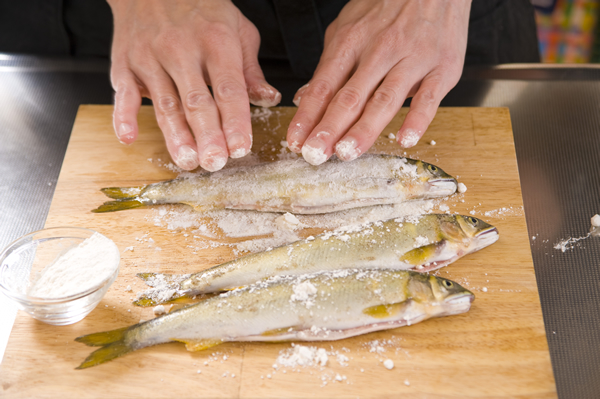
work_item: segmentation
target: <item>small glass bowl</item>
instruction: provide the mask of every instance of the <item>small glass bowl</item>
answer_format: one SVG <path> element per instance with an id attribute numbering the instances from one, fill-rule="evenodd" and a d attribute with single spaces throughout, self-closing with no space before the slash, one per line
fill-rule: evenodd
<path id="1" fill-rule="evenodd" d="M 17 304 L 19 308 L 30 314 L 34 318 L 51 325 L 68 325 L 80 321 L 96 307 L 118 275 L 120 259 L 120 253 L 114 242 L 110 241 L 114 248 L 114 253 L 106 254 L 114 259 L 114 271 L 106 272 L 106 276 L 100 276 L 101 282 L 81 292 L 74 293 L 68 296 L 52 298 L 35 297 L 28 294 L 30 283 L 34 281 L 43 269 L 71 249 L 76 247 L 85 240 L 98 232 L 89 229 L 74 227 L 56 227 L 37 231 L 24 236 L 7 246 L 0 255 L 0 291 Z"/>

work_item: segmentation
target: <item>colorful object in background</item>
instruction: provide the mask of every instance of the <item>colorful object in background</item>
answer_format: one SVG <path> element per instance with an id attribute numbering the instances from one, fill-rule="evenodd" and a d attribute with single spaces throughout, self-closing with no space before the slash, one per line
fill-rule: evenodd
<path id="1" fill-rule="evenodd" d="M 598 15 L 598 0 L 536 0 L 531 2 L 536 6 L 536 18 L 542 63 L 586 63 L 591 61 L 592 51 L 594 44 L 596 24 Z"/>

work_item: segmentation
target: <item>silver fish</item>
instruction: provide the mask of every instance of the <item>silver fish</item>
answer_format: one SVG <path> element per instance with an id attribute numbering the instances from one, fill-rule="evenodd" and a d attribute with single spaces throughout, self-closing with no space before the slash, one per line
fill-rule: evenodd
<path id="1" fill-rule="evenodd" d="M 479 219 L 470 216 L 439 214 L 427 214 L 376 222 L 348 230 L 339 230 L 289 244 L 267 251 L 238 258 L 191 275 L 170 275 L 151 273 L 138 274 L 147 284 L 156 287 L 141 294 L 134 303 L 139 306 L 151 306 L 175 299 L 240 287 L 276 275 L 295 275 L 347 268 L 373 268 L 378 267 L 428 272 L 445 266 L 465 255 L 483 248 L 495 242 L 499 236 L 496 228 Z"/>
<path id="2" fill-rule="evenodd" d="M 344 162 L 334 159 L 318 166 L 310 165 L 302 159 L 284 160 L 247 167 L 238 167 L 225 169 L 212 173 L 204 173 L 140 187 L 111 187 L 100 190 L 115 201 L 109 201 L 92 211 L 98 213 L 129 209 L 158 204 L 175 203 L 187 204 L 199 210 L 220 209 L 235 209 L 306 214 L 317 214 L 373 205 L 399 203 L 410 200 L 443 197 L 453 194 L 457 188 L 456 180 L 436 166 L 422 161 L 390 155 L 365 154 L 354 161 Z"/>
<path id="3" fill-rule="evenodd" d="M 473 294 L 456 283 L 443 278 L 407 271 L 379 270 L 344 270 L 310 275 L 278 277 L 217 296 L 157 318 L 128 327 L 79 337 L 75 340 L 91 346 L 101 346 L 80 365 L 79 369 L 95 366 L 141 348 L 173 341 L 184 342 L 189 351 L 203 350 L 224 342 L 237 341 L 317 341 L 342 339 L 366 333 L 409 325 L 434 317 L 453 315 L 468 311 L 474 298 Z"/>

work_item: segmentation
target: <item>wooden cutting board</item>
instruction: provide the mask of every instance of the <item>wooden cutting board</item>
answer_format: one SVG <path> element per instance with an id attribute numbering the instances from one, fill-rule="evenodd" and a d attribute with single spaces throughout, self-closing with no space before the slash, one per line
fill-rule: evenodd
<path id="1" fill-rule="evenodd" d="M 99 191 L 101 187 L 138 185 L 168 179 L 178 175 L 162 165 L 170 161 L 151 107 L 142 107 L 139 117 L 141 135 L 135 144 L 125 147 L 116 140 L 112 126 L 112 106 L 83 106 L 79 110 L 45 227 L 78 226 L 94 229 L 113 239 L 122 252 L 120 275 L 98 307 L 86 318 L 75 325 L 59 327 L 46 325 L 19 311 L 0 371 L 1 397 L 51 397 L 70 398 L 105 397 L 176 398 L 207 397 L 403 397 L 411 398 L 518 397 L 556 397 L 555 389 L 525 221 L 509 113 L 507 108 L 441 108 L 423 140 L 405 155 L 434 163 L 466 184 L 468 191 L 445 201 L 451 212 L 476 215 L 499 228 L 500 238 L 494 245 L 460 260 L 439 272 L 441 276 L 455 280 L 475 292 L 476 300 L 467 314 L 430 320 L 411 326 L 333 342 L 308 344 L 329 351 L 329 361 L 325 367 L 272 368 L 280 353 L 293 347 L 290 343 L 229 343 L 201 352 L 187 352 L 182 344 L 175 343 L 146 348 L 92 369 L 74 370 L 93 349 L 73 341 L 77 336 L 127 326 L 152 317 L 152 309 L 132 306 L 131 298 L 145 287 L 134 275 L 140 271 L 194 272 L 236 257 L 228 246 L 192 249 L 185 231 L 174 231 L 154 224 L 152 208 L 96 215 L 89 211 L 107 199 Z M 269 115 L 254 119 L 254 151 L 261 160 L 275 160 L 295 108 L 277 108 Z M 406 113 L 404 108 L 385 130 L 370 152 L 405 154 L 388 135 L 397 131 Z M 382 363 L 391 358 L 395 366 L 389 371 Z"/>

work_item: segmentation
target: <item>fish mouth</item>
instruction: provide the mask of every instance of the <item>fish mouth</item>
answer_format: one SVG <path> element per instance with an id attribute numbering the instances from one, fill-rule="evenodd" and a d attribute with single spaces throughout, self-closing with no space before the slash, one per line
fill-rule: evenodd
<path id="1" fill-rule="evenodd" d="M 428 181 L 429 188 L 428 193 L 437 196 L 448 196 L 456 192 L 457 188 L 457 183 L 455 179 L 451 178 L 439 178 L 433 179 Z"/>
<path id="2" fill-rule="evenodd" d="M 478 233 L 475 237 L 475 251 L 479 250 L 490 245 L 494 243 L 499 239 L 499 235 L 498 231 L 496 227 L 490 227 Z"/>
<path id="3" fill-rule="evenodd" d="M 464 293 L 455 295 L 445 300 L 444 304 L 444 308 L 449 315 L 463 313 L 469 310 L 471 305 L 475 298 L 473 294 L 469 292 Z"/>

